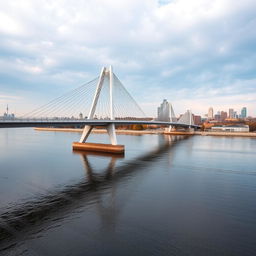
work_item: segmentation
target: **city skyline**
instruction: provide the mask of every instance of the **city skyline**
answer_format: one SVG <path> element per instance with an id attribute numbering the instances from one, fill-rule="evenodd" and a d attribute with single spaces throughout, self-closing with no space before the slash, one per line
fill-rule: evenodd
<path id="1" fill-rule="evenodd" d="M 113 0 L 91 1 L 70 3 L 66 1 L 45 2 L 28 0 L 25 2 L 17 1 L 2 2 L 0 16 L 1 53 L 0 104 L 10 104 L 17 115 L 23 114 L 48 102 L 53 98 L 77 87 L 95 77 L 102 66 L 112 64 L 128 90 L 140 104 L 147 115 L 152 116 L 161 99 L 166 98 L 172 103 L 177 113 L 183 113 L 188 109 L 203 116 L 210 103 L 214 109 L 227 109 L 231 106 L 235 109 L 240 109 L 246 105 L 248 109 L 248 115 L 256 117 L 256 99 L 255 86 L 256 76 L 254 66 L 256 40 L 254 15 L 256 8 L 256 2 L 251 0 L 236 3 L 226 0 L 186 1 L 182 0 L 170 1 L 145 0 L 139 1 L 123 0 L 122 4 Z"/>
<path id="2" fill-rule="evenodd" d="M 208 113 L 201 115 L 197 113 L 193 113 L 194 115 L 199 117 L 203 119 L 205 118 L 209 120 L 214 119 L 219 119 L 219 118 L 216 118 L 216 115 L 219 115 L 220 117 L 220 120 L 224 120 L 228 118 L 235 118 L 233 119 L 240 118 L 245 118 L 250 117 L 255 118 L 255 116 L 249 116 L 247 107 L 242 107 L 242 108 L 239 115 L 239 110 L 236 110 L 236 112 L 233 108 L 229 108 L 226 112 L 224 109 L 215 111 L 212 106 L 208 108 Z M 176 118 L 185 113 L 177 113 L 175 114 L 172 104 L 165 99 L 163 99 L 163 101 L 160 105 L 160 107 L 157 107 L 157 113 L 151 118 L 156 118 L 159 120 L 164 121 L 168 119 L 168 116 L 175 116 Z M 2 117 L 10 115 L 14 119 L 15 115 L 14 111 L 10 111 L 13 113 L 8 113 L 10 108 L 8 104 L 7 104 L 1 116 L 1 111 L 0 113 L 0 117 Z M 83 112 L 79 112 L 78 115 L 80 118 L 81 114 L 86 116 L 86 112 L 82 113 Z M 229 113 L 232 112 L 232 114 Z M 171 115 L 169 114 L 172 113 Z"/>
<path id="3" fill-rule="evenodd" d="M 253 117 L 255 116 L 251 116 L 247 115 L 248 111 L 247 107 L 242 107 L 239 112 L 239 110 L 235 110 L 234 108 L 228 108 L 228 109 L 226 112 L 225 109 L 218 110 L 214 112 L 214 111 L 213 107 L 209 107 L 208 112 L 208 114 L 203 115 L 209 119 L 214 119 L 215 115 L 226 115 L 226 118 L 240 118 Z"/>

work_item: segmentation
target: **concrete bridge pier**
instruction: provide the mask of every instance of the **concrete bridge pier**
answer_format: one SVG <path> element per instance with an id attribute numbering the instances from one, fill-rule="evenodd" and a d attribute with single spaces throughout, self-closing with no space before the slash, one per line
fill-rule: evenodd
<path id="1" fill-rule="evenodd" d="M 93 128 L 93 126 L 88 126 L 90 125 L 85 126 L 84 129 L 83 133 L 79 142 L 74 142 L 72 146 L 73 146 L 73 150 L 98 152 L 120 154 L 124 154 L 124 149 L 125 151 L 124 145 L 117 145 L 117 141 L 116 137 L 115 126 L 112 122 L 106 127 L 109 135 L 111 144 L 95 143 L 90 143 L 86 142 L 86 140 L 91 132 Z"/>
<path id="2" fill-rule="evenodd" d="M 171 125 L 169 127 L 165 128 L 165 129 L 164 133 L 168 133 L 175 132 L 176 131 L 176 127 Z"/>
<path id="3" fill-rule="evenodd" d="M 84 128 L 83 133 L 79 142 L 73 142 L 73 150 L 77 150 L 92 151 L 109 153 L 124 154 L 124 145 L 117 145 L 117 142 L 115 128 L 115 123 L 109 123 L 106 128 L 110 138 L 111 144 L 94 143 L 87 143 L 86 141 L 93 128 L 93 126 L 87 124 Z M 90 111 L 87 119 L 93 119 L 96 109 L 98 101 L 104 82 L 105 78 L 109 79 L 109 86 L 110 116 L 110 120 L 115 120 L 114 116 L 113 93 L 113 71 L 111 65 L 108 71 L 105 67 L 103 67 L 99 78 L 94 97 Z"/>

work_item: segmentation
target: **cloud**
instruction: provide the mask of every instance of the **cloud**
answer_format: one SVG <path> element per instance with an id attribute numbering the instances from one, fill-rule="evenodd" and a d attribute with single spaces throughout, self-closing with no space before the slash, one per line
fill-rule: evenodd
<path id="1" fill-rule="evenodd" d="M 16 96 L 8 95 L 0 94 L 0 99 L 3 100 L 10 100 L 8 99 L 13 100 L 20 99 L 20 97 Z"/>
<path id="2" fill-rule="evenodd" d="M 178 111 L 185 110 L 180 104 L 197 106 L 194 110 L 202 114 L 207 111 L 208 105 L 221 104 L 239 107 L 246 103 L 252 114 L 256 115 L 255 108 L 245 92 L 251 93 L 255 87 L 256 36 L 255 1 L 251 0 L 238 1 L 224 0 L 160 0 L 125 0 L 121 1 L 109 0 L 92 0 L 71 2 L 66 0 L 47 1 L 31 0 L 14 0 L 1 3 L 0 22 L 0 91 L 13 95 L 21 95 L 29 103 L 51 100 L 52 95 L 58 95 L 96 77 L 102 65 L 113 65 L 117 75 L 134 97 L 140 101 L 150 115 L 156 114 L 151 106 L 153 101 L 159 104 L 166 96 L 171 102 L 175 96 Z"/>
<path id="3" fill-rule="evenodd" d="M 233 83 L 228 85 L 224 87 L 216 88 L 212 85 L 204 86 L 192 89 L 188 88 L 176 89 L 171 89 L 167 91 L 162 91 L 160 92 L 156 89 L 149 90 L 146 94 L 145 102 L 149 102 L 142 105 L 149 110 L 149 113 L 154 113 L 159 105 L 158 100 L 150 101 L 152 94 L 157 99 L 161 98 L 162 99 L 166 98 L 173 106 L 176 114 L 183 113 L 188 109 L 191 109 L 193 113 L 199 114 L 203 116 L 206 114 L 209 107 L 214 107 L 215 113 L 218 111 L 228 111 L 229 108 L 233 108 L 240 113 L 241 109 L 246 106 L 249 110 L 249 115 L 254 115 L 255 104 L 256 100 L 256 89 L 255 91 L 256 78 L 251 80 L 238 80 Z M 243 90 L 246 86 L 247 90 Z"/>

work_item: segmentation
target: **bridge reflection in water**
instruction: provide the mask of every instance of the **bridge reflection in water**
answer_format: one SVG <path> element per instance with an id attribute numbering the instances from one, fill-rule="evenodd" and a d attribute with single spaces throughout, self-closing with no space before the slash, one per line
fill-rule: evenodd
<path id="1" fill-rule="evenodd" d="M 153 163 L 158 161 L 162 154 L 169 153 L 177 144 L 181 140 L 189 138 L 189 136 L 164 136 L 164 142 L 159 142 L 159 146 L 154 151 L 147 153 L 121 165 L 116 167 L 116 162 L 124 156 L 98 153 L 95 156 L 105 157 L 109 158 L 109 163 L 103 171 L 96 172 L 89 160 L 92 153 L 80 152 L 73 152 L 79 154 L 85 169 L 86 179 L 74 184 L 68 184 L 60 191 L 49 191 L 43 196 L 8 209 L 0 215 L 0 253 L 18 244 L 35 237 L 42 231 L 50 229 L 54 222 L 66 219 L 74 214 L 75 211 L 85 207 L 92 203 L 97 205 L 99 216 L 101 217 L 103 228 L 111 224 L 114 229 L 114 224 L 119 213 L 127 201 L 128 194 L 123 202 L 115 204 L 116 194 L 116 186 L 126 179 L 128 179 L 140 172 L 147 172 L 147 167 Z M 104 199 L 107 194 L 110 200 Z"/>

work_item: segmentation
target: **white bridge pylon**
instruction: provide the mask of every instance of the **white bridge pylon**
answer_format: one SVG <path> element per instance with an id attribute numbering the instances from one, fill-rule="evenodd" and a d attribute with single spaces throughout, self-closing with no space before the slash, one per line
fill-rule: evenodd
<path id="1" fill-rule="evenodd" d="M 104 79 L 108 78 L 109 84 L 109 95 L 110 107 L 109 111 L 110 115 L 110 120 L 115 120 L 114 114 L 113 93 L 113 87 L 114 89 L 113 81 L 114 83 L 113 74 L 113 69 L 111 65 L 108 70 L 105 66 L 102 68 L 99 79 L 97 85 L 93 100 L 88 116 L 88 119 L 93 119 L 96 109 L 98 101 L 102 88 L 104 84 Z M 107 127 L 107 131 L 109 135 L 111 144 L 113 145 L 117 145 L 117 141 L 116 136 L 115 127 L 114 123 L 110 123 Z M 87 139 L 91 132 L 94 126 L 90 125 L 86 125 L 84 128 L 82 135 L 79 142 L 82 143 L 86 142 Z"/>

